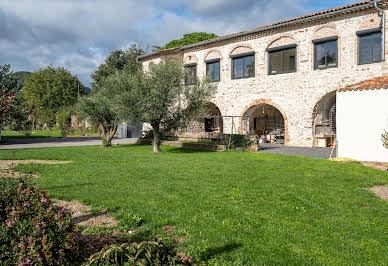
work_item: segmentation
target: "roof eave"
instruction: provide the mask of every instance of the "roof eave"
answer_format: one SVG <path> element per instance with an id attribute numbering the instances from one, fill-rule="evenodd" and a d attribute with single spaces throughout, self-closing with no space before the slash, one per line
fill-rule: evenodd
<path id="1" fill-rule="evenodd" d="M 370 1 L 370 2 L 356 6 L 353 6 L 346 8 L 326 13 L 314 15 L 310 17 L 305 17 L 300 19 L 290 20 L 283 23 L 274 24 L 270 26 L 246 31 L 241 33 L 233 34 L 222 37 L 211 39 L 206 41 L 193 44 L 181 47 L 177 47 L 176 49 L 168 50 L 163 50 L 139 56 L 138 59 L 139 60 L 150 57 L 163 54 L 164 52 L 167 54 L 174 52 L 182 51 L 188 49 L 206 45 L 218 42 L 252 34 L 279 28 L 316 19 L 332 16 L 341 13 L 350 12 L 355 10 L 373 7 L 374 1 Z"/>

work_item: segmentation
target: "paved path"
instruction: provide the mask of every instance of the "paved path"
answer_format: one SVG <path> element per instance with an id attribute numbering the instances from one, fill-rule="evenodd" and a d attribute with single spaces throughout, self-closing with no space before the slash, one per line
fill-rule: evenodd
<path id="1" fill-rule="evenodd" d="M 291 147 L 278 144 L 270 144 L 264 143 L 266 144 L 260 144 L 261 149 L 260 152 L 263 153 L 281 154 L 290 155 L 294 155 L 299 156 L 316 158 L 329 159 L 332 148 L 315 148 L 295 147 Z M 336 151 L 335 150 L 332 157 L 336 157 Z"/>
<path id="2" fill-rule="evenodd" d="M 47 138 L 25 139 L 12 139 L 8 140 L 6 144 L 0 144 L 0 149 L 19 149 L 32 148 L 55 147 L 78 146 L 101 145 L 101 137 L 71 137 L 69 138 Z M 261 153 L 269 153 L 278 154 L 293 155 L 307 157 L 320 158 L 326 159 L 330 158 L 331 148 L 314 148 L 292 147 L 276 144 L 261 144 Z M 120 139 L 114 138 L 112 142 L 114 144 L 132 144 L 137 142 L 138 138 Z M 335 157 L 336 153 L 335 151 L 333 157 Z"/>
<path id="3" fill-rule="evenodd" d="M 0 145 L 0 149 L 20 149 L 31 148 L 54 147 L 78 146 L 101 145 L 101 137 L 71 137 L 69 138 L 47 138 L 25 139 L 10 139 L 5 143 Z M 112 144 L 132 144 L 137 142 L 138 138 L 120 139 L 115 138 L 112 140 Z"/>

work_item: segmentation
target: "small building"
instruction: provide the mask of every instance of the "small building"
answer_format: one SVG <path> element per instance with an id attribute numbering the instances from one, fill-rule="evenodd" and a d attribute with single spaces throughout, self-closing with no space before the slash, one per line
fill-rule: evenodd
<path id="1" fill-rule="evenodd" d="M 338 156 L 343 157 L 350 158 L 362 161 L 373 161 L 388 162 L 388 150 L 383 145 L 381 137 L 385 130 L 388 130 L 388 76 L 381 77 L 361 82 L 355 85 L 338 90 L 337 95 L 337 128 Z"/>

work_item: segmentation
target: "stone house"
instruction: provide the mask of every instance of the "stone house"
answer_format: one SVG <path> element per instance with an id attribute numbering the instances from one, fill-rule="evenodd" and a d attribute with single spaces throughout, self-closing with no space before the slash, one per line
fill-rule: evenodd
<path id="1" fill-rule="evenodd" d="M 264 140 L 292 146 L 315 147 L 333 146 L 337 139 L 337 124 L 341 123 L 337 117 L 337 90 L 377 77 L 388 75 L 385 30 L 388 7 L 388 1 L 368 0 L 279 22 L 266 26 L 220 37 L 183 47 L 161 50 L 139 57 L 145 71 L 164 60 L 174 60 L 183 63 L 189 70 L 189 80 L 207 76 L 215 83 L 218 89 L 213 101 L 209 104 L 210 110 L 209 117 L 199 119 L 196 128 L 204 134 L 218 133 L 259 135 Z M 361 121 L 363 130 L 368 130 L 368 121 Z M 382 108 L 388 108 L 386 103 Z"/>

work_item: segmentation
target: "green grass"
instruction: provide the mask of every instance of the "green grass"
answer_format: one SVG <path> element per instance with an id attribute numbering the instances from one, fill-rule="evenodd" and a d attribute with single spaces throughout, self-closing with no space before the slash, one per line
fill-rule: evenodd
<path id="1" fill-rule="evenodd" d="M 35 179 L 39 187 L 48 190 L 52 197 L 67 200 L 79 200 L 96 208 L 107 209 L 110 214 L 119 219 L 121 228 L 130 228 L 139 224 L 143 225 L 135 237 L 146 238 L 161 232 L 163 224 L 175 226 L 177 235 L 183 236 L 188 240 L 179 247 L 198 261 L 205 261 L 211 264 L 282 265 L 386 265 L 388 261 L 388 204 L 364 188 L 374 185 L 388 184 L 388 173 L 365 167 L 357 163 L 347 163 L 331 162 L 326 160 L 243 152 L 205 152 L 185 150 L 171 147 L 162 147 L 162 154 L 152 154 L 150 146 L 129 145 L 107 149 L 102 147 L 72 147 L 0 151 L 0 159 L 41 159 L 74 160 L 73 164 L 61 165 L 20 165 L 16 169 L 41 173 L 43 179 Z"/>
<path id="2" fill-rule="evenodd" d="M 27 136 L 26 136 L 24 132 L 7 131 L 3 131 L 2 134 L 2 138 L 9 139 L 16 139 L 37 138 L 43 138 L 58 137 L 62 137 L 60 131 L 52 130 L 36 130 L 31 133 L 31 135 Z M 71 136 L 82 136 L 85 134 L 84 133 L 75 131 L 71 133 Z M 99 134 L 97 133 L 86 133 L 89 136 L 99 136 Z"/>

